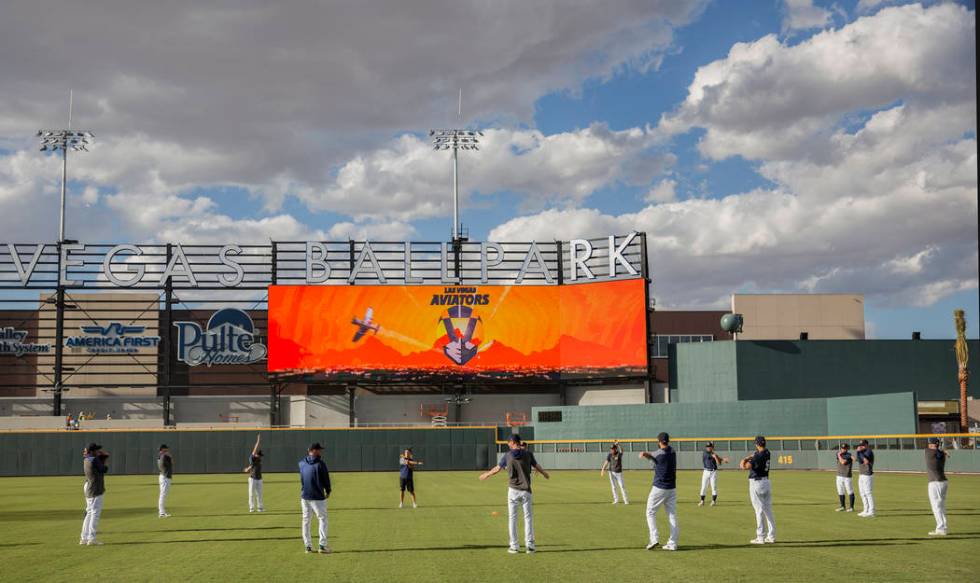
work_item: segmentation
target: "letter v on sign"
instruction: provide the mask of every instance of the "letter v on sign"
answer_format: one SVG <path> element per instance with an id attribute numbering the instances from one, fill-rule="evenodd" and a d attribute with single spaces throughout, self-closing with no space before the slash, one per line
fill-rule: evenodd
<path id="1" fill-rule="evenodd" d="M 26 269 L 24 267 L 18 252 L 13 243 L 8 243 L 7 246 L 17 272 L 22 284 L 26 285 L 29 281 L 44 250 L 44 245 L 36 245 L 31 259 Z"/>

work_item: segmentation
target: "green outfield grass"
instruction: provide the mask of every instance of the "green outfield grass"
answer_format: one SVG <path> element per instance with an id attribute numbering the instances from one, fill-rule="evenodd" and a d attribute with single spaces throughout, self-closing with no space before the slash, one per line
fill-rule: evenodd
<path id="1" fill-rule="evenodd" d="M 951 476 L 948 504 L 950 536 L 937 540 L 925 536 L 934 527 L 923 475 L 879 474 L 875 480 L 879 517 L 868 520 L 849 513 L 836 513 L 834 475 L 823 472 L 774 471 L 773 484 L 779 542 L 765 547 L 749 546 L 755 526 L 743 471 L 721 471 L 719 507 L 696 507 L 700 472 L 679 473 L 680 550 L 676 552 L 644 551 L 647 535 L 644 511 L 651 478 L 648 472 L 626 472 L 633 504 L 612 506 L 607 480 L 596 472 L 566 471 L 535 481 L 536 555 L 509 555 L 506 551 L 506 481 L 502 475 L 480 483 L 475 472 L 417 472 L 420 509 L 397 509 L 397 473 L 334 473 L 334 493 L 329 502 L 331 555 L 307 555 L 303 551 L 299 530 L 298 480 L 294 475 L 272 474 L 265 476 L 265 514 L 248 514 L 244 475 L 175 475 L 170 498 L 171 519 L 156 518 L 157 476 L 108 476 L 105 506 L 99 531 L 104 547 L 81 547 L 77 545 L 82 517 L 81 477 L 1 478 L 0 488 L 0 578 L 4 581 L 523 581 L 599 582 L 609 581 L 976 581 L 980 570 L 980 476 Z"/>

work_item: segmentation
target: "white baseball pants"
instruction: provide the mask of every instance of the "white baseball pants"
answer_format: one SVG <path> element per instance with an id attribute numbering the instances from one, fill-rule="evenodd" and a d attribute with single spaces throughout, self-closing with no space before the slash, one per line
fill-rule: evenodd
<path id="1" fill-rule="evenodd" d="M 158 509 L 160 515 L 166 515 L 166 510 L 165 508 L 167 496 L 168 498 L 171 483 L 171 479 L 161 474 L 159 477 L 159 492 Z"/>
<path id="2" fill-rule="evenodd" d="M 623 474 L 620 472 L 613 472 L 608 472 L 612 493 L 614 503 L 618 502 L 617 485 L 622 495 L 623 501 L 627 503 L 629 502 L 627 493 L 625 489 Z"/>
<path id="3" fill-rule="evenodd" d="M 710 485 L 711 492 L 713 496 L 717 496 L 717 470 L 712 470 L 704 469 L 702 475 L 700 492 L 700 496 L 705 496 L 707 488 Z"/>
<path id="4" fill-rule="evenodd" d="M 677 519 L 676 506 L 676 489 L 662 489 L 652 486 L 648 499 L 647 508 L 647 519 L 649 534 L 649 542 L 652 544 L 659 542 L 659 536 L 656 521 L 656 514 L 659 508 L 663 506 L 667 514 L 668 521 L 670 528 L 670 533 L 667 544 L 677 544 L 679 533 L 679 527 Z"/>
<path id="5" fill-rule="evenodd" d="M 837 491 L 838 495 L 853 494 L 853 483 L 851 477 L 837 476 L 836 479 L 836 483 Z"/>
<path id="6" fill-rule="evenodd" d="M 532 496 L 531 492 L 508 487 L 508 509 L 509 531 L 509 544 L 511 548 L 519 548 L 517 522 L 518 524 L 518 510 L 523 509 L 525 541 L 526 546 L 535 546 L 535 539 L 533 525 L 533 513 Z"/>
<path id="7" fill-rule="evenodd" d="M 317 515 L 319 528 L 318 533 L 320 546 L 327 546 L 328 519 L 327 515 L 326 500 L 311 500 L 301 499 L 302 515 L 302 534 L 305 547 L 312 547 L 312 541 L 310 531 L 310 527 L 313 513 Z"/>
<path id="8" fill-rule="evenodd" d="M 775 539 L 776 531 L 772 507 L 772 494 L 770 482 L 768 478 L 763 478 L 758 480 L 750 479 L 749 484 L 750 499 L 756 515 L 757 525 L 756 534 L 757 538 L 770 538 Z M 768 527 L 768 534 L 766 534 L 766 527 Z"/>
<path id="9" fill-rule="evenodd" d="M 249 511 L 252 512 L 257 508 L 260 512 L 264 510 L 262 489 L 263 485 L 262 479 L 254 479 L 250 477 L 248 480 L 248 489 Z"/>
<path id="10" fill-rule="evenodd" d="M 87 542 L 96 540 L 97 530 L 103 506 L 103 495 L 92 497 L 88 497 L 88 488 L 87 482 L 82 488 L 86 498 L 86 513 L 83 522 L 80 538 L 81 541 Z"/>
<path id="11" fill-rule="evenodd" d="M 875 507 L 873 493 L 873 475 L 859 475 L 858 482 L 858 489 L 862 502 L 862 513 L 867 514 L 875 514 Z"/>
<path id="12" fill-rule="evenodd" d="M 928 490 L 930 503 L 936 522 L 936 530 L 940 532 L 947 532 L 947 523 L 945 503 L 948 489 L 948 481 L 930 481 L 928 484 Z"/>

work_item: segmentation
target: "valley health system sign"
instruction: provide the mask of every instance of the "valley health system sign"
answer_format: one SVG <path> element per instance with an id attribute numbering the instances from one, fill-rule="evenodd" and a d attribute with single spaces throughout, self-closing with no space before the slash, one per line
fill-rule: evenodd
<path id="1" fill-rule="evenodd" d="M 91 244 L 68 242 L 59 245 L 0 243 L 0 289 L 27 288 L 50 289 L 56 286 L 77 289 L 102 289 L 121 288 L 162 289 L 168 285 L 176 289 L 263 289 L 271 285 L 366 284 L 428 285 L 451 284 L 533 284 L 544 285 L 646 277 L 646 234 L 634 232 L 625 235 L 543 242 L 423 242 L 319 241 L 275 242 L 261 245 L 133 244 Z"/>

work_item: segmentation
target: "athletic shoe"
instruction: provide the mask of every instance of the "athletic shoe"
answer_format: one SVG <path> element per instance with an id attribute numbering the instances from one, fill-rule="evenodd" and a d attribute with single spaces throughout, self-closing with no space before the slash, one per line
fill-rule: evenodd
<path id="1" fill-rule="evenodd" d="M 864 514 L 864 517 L 869 518 L 875 518 L 876 515 L 873 513 L 867 513 L 869 514 Z"/>
<path id="2" fill-rule="evenodd" d="M 717 502 L 713 500 L 712 502 L 711 500 L 710 506 L 716 506 Z"/>
<path id="3" fill-rule="evenodd" d="M 416 503 L 412 502 L 414 503 L 412 505 L 413 509 L 418 507 Z"/>
<path id="4" fill-rule="evenodd" d="M 853 512 L 854 510 L 853 508 L 849 508 L 845 511 L 848 512 Z"/>
<path id="5" fill-rule="evenodd" d="M 91 546 L 100 546 L 104 545 L 104 543 L 95 539 L 94 539 L 87 541 L 86 545 Z"/>
<path id="6" fill-rule="evenodd" d="M 321 545 L 319 547 L 319 552 L 322 554 L 330 554 L 332 551 L 329 546 Z"/>
<path id="7" fill-rule="evenodd" d="M 623 504 L 625 505 L 629 505 L 629 501 L 624 501 Z"/>
<path id="8" fill-rule="evenodd" d="M 761 545 L 765 544 L 765 540 L 762 538 L 758 538 L 752 539 L 749 544 Z"/>
<path id="9" fill-rule="evenodd" d="M 307 546 L 305 550 L 306 553 L 312 553 L 314 552 L 312 547 L 311 546 Z"/>
<path id="10" fill-rule="evenodd" d="M 935 530 L 928 533 L 929 536 L 947 536 L 947 531 Z"/>
<path id="11" fill-rule="evenodd" d="M 79 542 L 79 545 L 87 545 L 87 541 L 83 539 L 82 538 Z"/>
<path id="12" fill-rule="evenodd" d="M 249 513 L 251 513 L 256 512 L 252 509 L 249 509 Z"/>
<path id="13" fill-rule="evenodd" d="M 764 539 L 764 543 L 767 544 L 772 544 L 776 542 L 776 540 L 772 537 L 767 537 Z"/>
<path id="14" fill-rule="evenodd" d="M 614 505 L 618 504 L 618 500 L 615 500 L 611 503 Z"/>
<path id="15" fill-rule="evenodd" d="M 834 511 L 839 512 L 845 511 L 845 507 L 841 506 L 842 507 L 839 507 Z"/>
<path id="16" fill-rule="evenodd" d="M 518 554 L 520 551 L 520 549 L 515 547 L 509 547 L 508 549 L 508 553 L 511 554 Z"/>
<path id="17" fill-rule="evenodd" d="M 669 551 L 676 551 L 678 546 L 674 543 L 666 543 L 662 548 L 662 550 Z"/>
<path id="18" fill-rule="evenodd" d="M 530 545 L 526 547 L 526 551 L 528 554 L 532 554 L 536 552 L 536 548 L 534 545 Z"/>
<path id="19" fill-rule="evenodd" d="M 702 500 L 698 502 L 698 507 L 703 507 L 704 505 L 704 501 Z"/>
<path id="20" fill-rule="evenodd" d="M 399 510 L 400 509 L 404 507 L 404 505 L 401 501 L 398 506 Z"/>
<path id="21" fill-rule="evenodd" d="M 264 511 L 264 509 L 262 508 L 260 508 L 256 511 L 259 513 L 265 512 Z"/>
<path id="22" fill-rule="evenodd" d="M 160 514 L 159 517 L 162 518 L 170 517 L 171 515 L 167 513 L 162 513 L 164 514 Z"/>
<path id="23" fill-rule="evenodd" d="M 646 546 L 646 550 L 652 550 L 656 548 L 659 544 L 658 542 L 652 542 Z"/>

